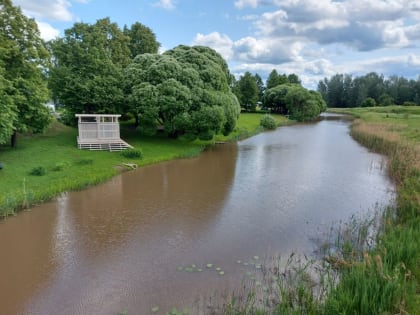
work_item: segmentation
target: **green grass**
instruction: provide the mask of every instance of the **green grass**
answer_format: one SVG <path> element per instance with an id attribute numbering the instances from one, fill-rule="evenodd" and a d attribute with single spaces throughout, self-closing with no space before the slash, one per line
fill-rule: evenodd
<path id="1" fill-rule="evenodd" d="M 0 173 L 0 217 L 7 216 L 32 205 L 46 201 L 66 191 L 79 189 L 105 181 L 120 172 L 127 169 L 121 163 L 133 163 L 142 166 L 173 159 L 193 157 L 198 155 L 206 146 L 218 141 L 228 141 L 245 137 L 260 132 L 259 121 L 263 114 L 242 114 L 233 133 L 226 137 L 218 134 L 212 141 L 196 141 L 192 142 L 170 139 L 162 134 L 151 137 L 140 136 L 130 123 L 122 123 L 121 130 L 121 137 L 142 153 L 142 159 L 134 158 L 130 159 L 117 152 L 78 150 L 76 144 L 77 130 L 55 122 L 45 134 L 31 136 L 27 135 L 19 136 L 17 148 L 12 149 L 6 145 L 0 146 L 0 161 L 4 165 Z M 284 117 L 277 116 L 276 118 L 279 124 L 287 121 Z"/>
<path id="2" fill-rule="evenodd" d="M 330 306 L 338 305 L 348 313 L 367 314 L 373 310 L 378 313 L 420 314 L 420 298 L 417 291 L 420 286 L 420 106 L 388 106 L 390 107 L 359 108 L 344 110 L 358 118 L 353 124 L 351 134 L 358 141 L 372 150 L 388 156 L 388 174 L 395 182 L 397 186 L 397 199 L 396 209 L 385 217 L 382 227 L 382 231 L 378 236 L 376 249 L 366 254 L 376 258 L 377 262 L 373 263 L 366 260 L 342 271 L 340 285 L 331 294 L 328 301 Z"/>

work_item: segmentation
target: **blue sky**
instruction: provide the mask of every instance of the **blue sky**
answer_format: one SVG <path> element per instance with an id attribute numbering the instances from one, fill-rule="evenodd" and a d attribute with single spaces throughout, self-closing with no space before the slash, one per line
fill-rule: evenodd
<path id="1" fill-rule="evenodd" d="M 337 73 L 348 73 L 357 76 L 373 71 L 385 76 L 396 75 L 416 79 L 420 76 L 420 1 L 416 0 L 229 0 L 20 0 L 12 0 L 15 5 L 20 5 L 24 13 L 37 21 L 43 38 L 50 39 L 59 36 L 76 22 L 94 23 L 98 19 L 108 17 L 121 27 L 139 22 L 151 28 L 164 50 L 172 48 L 180 44 L 210 46 L 219 52 L 228 62 L 231 72 L 238 77 L 246 71 L 259 74 L 265 79 L 271 70 L 275 69 L 280 73 L 295 73 L 301 78 L 305 86 L 315 89 L 319 80 Z"/>

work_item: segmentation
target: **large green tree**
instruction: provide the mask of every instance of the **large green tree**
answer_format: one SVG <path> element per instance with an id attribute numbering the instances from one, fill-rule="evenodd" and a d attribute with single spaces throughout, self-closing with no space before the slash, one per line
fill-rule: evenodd
<path id="1" fill-rule="evenodd" d="M 50 85 L 55 100 L 65 107 L 69 118 L 69 122 L 75 122 L 74 113 L 120 113 L 124 104 L 123 81 L 123 70 L 131 61 L 128 45 L 129 39 L 116 25 L 107 18 L 97 21 L 95 24 L 77 23 L 71 28 L 66 30 L 64 37 L 50 42 L 53 55 L 53 67 L 51 71 Z"/>
<path id="2" fill-rule="evenodd" d="M 181 45 L 160 55 L 154 54 L 146 54 L 138 55 L 127 69 L 125 75 L 125 83 L 128 94 L 127 102 L 130 106 L 131 112 L 139 117 L 140 129 L 147 133 L 155 133 L 159 126 L 163 127 L 166 133 L 172 137 L 184 134 L 190 138 L 211 139 L 215 133 L 222 132 L 227 135 L 234 129 L 240 110 L 237 98 L 230 90 L 232 76 L 224 59 L 215 51 L 207 47 L 198 46 L 190 47 Z"/>
<path id="3" fill-rule="evenodd" d="M 0 0 L 0 109 L 1 113 L 0 124 L 0 143 L 4 143 L 11 135 L 11 144 L 15 147 L 17 132 L 41 132 L 47 127 L 51 120 L 51 116 L 45 104 L 50 99 L 45 74 L 48 64 L 49 56 L 41 37 L 35 21 L 23 15 L 20 8 L 13 6 L 11 0 Z"/>
<path id="4" fill-rule="evenodd" d="M 153 53 L 158 53 L 160 43 L 156 41 L 156 37 L 152 30 L 148 27 L 138 22 L 135 22 L 129 29 L 126 25 L 123 32 L 129 39 L 128 47 L 129 47 L 131 54 L 131 58 L 134 59 L 138 54 Z"/>
<path id="5" fill-rule="evenodd" d="M 268 108 L 273 112 L 284 114 L 289 114 L 291 119 L 302 121 L 311 120 L 319 116 L 320 113 L 326 110 L 326 104 L 319 92 L 310 91 L 298 84 L 287 83 L 285 84 L 278 85 L 273 88 L 266 90 L 264 97 L 264 106 Z"/>

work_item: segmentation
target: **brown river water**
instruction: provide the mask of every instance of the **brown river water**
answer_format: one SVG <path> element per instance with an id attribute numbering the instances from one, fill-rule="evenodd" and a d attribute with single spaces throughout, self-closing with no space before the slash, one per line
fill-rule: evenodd
<path id="1" fill-rule="evenodd" d="M 128 314 L 151 314 L 151 307 L 159 306 L 158 315 L 175 308 L 193 308 L 199 299 L 221 295 L 239 286 L 246 270 L 237 260 L 247 261 L 256 256 L 263 258 L 273 254 L 287 255 L 293 252 L 311 255 L 317 247 L 313 240 L 339 222 L 348 220 L 351 215 L 364 213 L 391 204 L 394 197 L 394 186 L 386 176 L 381 156 L 370 152 L 358 144 L 349 136 L 349 121 L 327 119 L 317 123 L 291 126 L 264 133 L 234 144 L 218 145 L 207 150 L 197 158 L 172 161 L 146 167 L 122 174 L 103 184 L 81 191 L 67 193 L 52 201 L 23 212 L 0 222 L 0 314 L 118 314 L 126 309 Z M 193 264 L 204 271 L 189 272 L 176 270 Z M 214 267 L 220 267 L 224 274 L 220 276 Z M 208 263 L 214 264 L 212 268 L 205 268 Z"/>

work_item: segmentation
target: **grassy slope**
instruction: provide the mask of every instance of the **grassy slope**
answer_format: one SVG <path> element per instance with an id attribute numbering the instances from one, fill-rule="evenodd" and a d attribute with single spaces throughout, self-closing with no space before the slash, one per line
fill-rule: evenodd
<path id="1" fill-rule="evenodd" d="M 77 130 L 55 122 L 44 135 L 28 136 L 21 136 L 18 140 L 18 146 L 15 150 L 5 146 L 0 146 L 0 160 L 4 166 L 0 173 L 0 217 L 13 213 L 17 210 L 52 198 L 62 192 L 70 190 L 80 189 L 89 185 L 96 184 L 110 178 L 121 171 L 121 163 L 136 163 L 141 166 L 177 158 L 195 156 L 201 152 L 205 146 L 212 143 L 200 141 L 188 142 L 170 139 L 162 135 L 151 137 L 142 137 L 128 125 L 123 127 L 121 133 L 123 138 L 137 149 L 141 149 L 144 157 L 142 160 L 128 160 L 118 153 L 112 152 L 83 151 L 77 149 L 76 142 Z M 261 114 L 242 114 L 234 132 L 227 137 L 218 134 L 214 141 L 225 141 L 239 138 L 254 134 L 262 130 L 259 125 Z M 48 172 L 43 176 L 37 176 L 29 175 L 32 169 L 38 167 L 43 167 Z M 275 115 L 279 125 L 285 123 L 287 119 Z"/>

